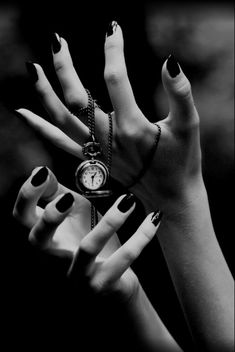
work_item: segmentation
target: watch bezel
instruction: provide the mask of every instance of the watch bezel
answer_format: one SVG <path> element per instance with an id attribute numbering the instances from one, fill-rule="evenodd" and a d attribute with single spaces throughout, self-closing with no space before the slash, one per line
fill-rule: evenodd
<path id="1" fill-rule="evenodd" d="M 78 167 L 75 173 L 75 182 L 78 189 L 85 197 L 90 197 L 105 196 L 107 192 L 108 194 L 106 195 L 110 195 L 110 191 L 104 190 L 103 188 L 106 184 L 108 180 L 109 176 L 109 172 L 108 169 L 104 163 L 99 160 L 95 159 L 91 160 L 87 160 L 81 163 Z M 104 177 L 102 183 L 96 190 L 92 190 L 86 187 L 83 183 L 81 178 L 85 169 L 90 166 L 94 166 L 95 165 L 100 168 L 102 172 Z"/>

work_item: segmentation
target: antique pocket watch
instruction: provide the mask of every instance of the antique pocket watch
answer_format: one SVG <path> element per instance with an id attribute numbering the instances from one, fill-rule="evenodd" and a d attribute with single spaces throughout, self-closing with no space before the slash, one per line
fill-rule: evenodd
<path id="1" fill-rule="evenodd" d="M 76 171 L 75 176 L 76 185 L 78 189 L 85 197 L 90 198 L 109 196 L 112 192 L 108 189 L 109 175 L 109 171 L 107 166 L 101 161 L 96 159 L 97 155 L 101 154 L 99 144 L 93 140 L 85 144 L 83 148 L 83 152 L 85 156 L 89 156 L 89 159 L 81 163 L 78 167 Z"/>
<path id="2" fill-rule="evenodd" d="M 112 118 L 110 113 L 108 114 L 109 120 L 109 125 L 107 161 L 107 165 L 103 162 L 97 159 L 97 156 L 102 154 L 102 151 L 100 145 L 96 140 L 95 135 L 95 103 L 91 96 L 89 91 L 87 90 L 88 97 L 88 104 L 87 108 L 82 108 L 79 113 L 82 113 L 87 115 L 90 136 L 87 142 L 83 146 L 83 155 L 89 159 L 86 160 L 79 165 L 75 173 L 75 182 L 78 189 L 86 198 L 106 197 L 111 195 L 111 191 L 109 185 L 110 172 L 111 168 L 112 150 Z"/>

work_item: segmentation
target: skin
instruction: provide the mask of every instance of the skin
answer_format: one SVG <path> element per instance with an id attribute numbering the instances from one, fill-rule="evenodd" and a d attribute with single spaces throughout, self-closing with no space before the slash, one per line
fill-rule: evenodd
<path id="1" fill-rule="evenodd" d="M 199 125 L 199 117 L 193 101 L 190 83 L 181 69 L 178 75 L 172 78 L 167 69 L 165 61 L 162 70 L 162 82 L 169 101 L 169 113 L 167 117 L 158 122 L 162 130 L 161 138 L 151 164 L 145 174 L 131 189 L 141 200 L 147 213 L 160 208 L 165 215 L 158 236 L 170 273 L 196 347 L 204 351 L 232 351 L 234 347 L 233 320 L 233 279 L 218 243 L 213 229 L 206 191 L 201 170 L 201 157 Z M 128 188 L 142 168 L 156 138 L 157 127 L 148 120 L 138 107 L 128 78 L 123 49 L 122 29 L 118 25 L 116 31 L 105 39 L 105 65 L 104 76 L 114 110 L 112 114 L 114 127 L 113 148 L 113 163 L 112 176 Z M 61 50 L 53 56 L 55 69 L 63 90 L 67 108 L 59 100 L 45 76 L 41 67 L 35 64 L 39 78 L 34 87 L 57 128 L 40 117 L 25 109 L 18 110 L 28 123 L 57 146 L 82 159 L 81 147 L 88 135 L 85 118 L 78 119 L 68 111 L 87 105 L 87 94 L 73 67 L 66 41 L 61 37 Z M 103 145 L 103 135 L 107 136 L 108 126 L 107 115 L 97 107 L 96 114 L 97 136 Z"/>
<path id="2" fill-rule="evenodd" d="M 121 246 L 115 233 L 121 227 L 130 214 L 134 211 L 135 203 L 126 212 L 122 212 L 118 209 L 118 205 L 124 197 L 124 195 L 118 198 L 114 204 L 100 220 L 96 227 L 89 232 L 90 220 L 90 205 L 88 201 L 78 194 L 59 184 L 54 174 L 50 170 L 46 182 L 36 187 L 32 185 L 31 180 L 40 168 L 36 168 L 20 190 L 14 206 L 13 214 L 21 223 L 29 228 L 29 241 L 39 249 L 60 257 L 69 257 L 71 263 L 67 274 L 68 278 L 79 291 L 86 285 L 95 296 L 108 296 L 120 304 L 120 308 L 125 318 L 129 317 L 137 336 L 140 335 L 140 341 L 145 347 L 147 351 L 168 351 L 176 352 L 181 350 L 164 325 L 148 299 L 135 274 L 130 267 L 133 262 L 154 236 L 159 226 L 151 221 L 153 213 L 149 214 L 134 234 Z M 73 194 L 74 202 L 63 212 L 58 211 L 56 205 L 64 195 L 69 193 Z M 37 205 L 39 199 L 44 199 L 47 203 L 45 210 Z"/>

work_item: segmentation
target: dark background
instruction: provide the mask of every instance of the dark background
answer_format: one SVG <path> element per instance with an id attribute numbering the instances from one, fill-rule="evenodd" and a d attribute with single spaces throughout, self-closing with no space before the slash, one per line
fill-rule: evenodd
<path id="1" fill-rule="evenodd" d="M 89 294 L 71 290 L 65 278 L 67 264 L 38 253 L 28 245 L 26 231 L 13 220 L 11 213 L 18 189 L 36 165 L 47 165 L 54 171 L 60 182 L 74 189 L 73 174 L 77 165 L 77 160 L 54 147 L 37 135 L 12 113 L 15 108 L 26 107 L 46 118 L 46 113 L 41 107 L 26 73 L 25 61 L 39 62 L 42 66 L 61 98 L 61 91 L 53 71 L 50 36 L 52 32 L 57 32 L 68 41 L 75 66 L 84 85 L 90 89 L 93 95 L 106 110 L 112 109 L 103 77 L 104 60 L 103 49 L 105 35 L 109 21 L 117 20 L 123 30 L 125 42 L 125 54 L 129 75 L 138 104 L 142 110 L 152 122 L 166 117 L 168 109 L 160 78 L 162 64 L 170 52 L 174 54 L 192 83 L 195 100 L 201 119 L 201 140 L 203 156 L 203 175 L 207 187 L 213 221 L 217 237 L 232 272 L 234 273 L 232 244 L 233 222 L 233 119 L 234 113 L 233 98 L 234 94 L 233 69 L 233 8 L 230 2 L 201 2 L 194 3 L 146 1 L 131 2 L 125 1 L 67 1 L 63 3 L 52 1 L 28 2 L 0 1 L 0 182 L 2 285 L 2 334 L 8 350 L 15 346 L 33 351 L 38 348 L 46 348 L 85 351 L 95 350 L 100 351 L 127 350 L 138 351 L 134 338 L 128 339 L 131 329 L 118 309 L 108 307 L 103 313 L 98 303 L 89 299 Z M 192 351 L 191 341 L 156 237 L 133 266 L 150 299 L 175 338 L 185 350 Z M 124 242 L 143 219 L 142 208 L 140 203 L 137 210 L 119 234 Z M 115 197 L 124 190 L 115 183 Z M 114 318 L 109 317 L 111 311 Z"/>

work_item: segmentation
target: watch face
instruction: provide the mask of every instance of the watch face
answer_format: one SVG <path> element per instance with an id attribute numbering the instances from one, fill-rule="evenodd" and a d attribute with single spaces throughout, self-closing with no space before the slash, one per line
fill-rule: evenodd
<path id="1" fill-rule="evenodd" d="M 96 190 L 100 188 L 103 185 L 104 181 L 104 174 L 100 167 L 96 165 L 90 165 L 86 167 L 85 167 L 81 175 L 81 181 L 85 188 L 92 190 Z"/>

